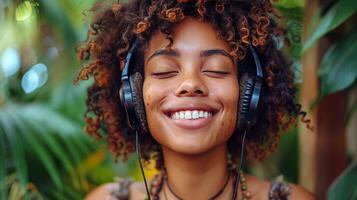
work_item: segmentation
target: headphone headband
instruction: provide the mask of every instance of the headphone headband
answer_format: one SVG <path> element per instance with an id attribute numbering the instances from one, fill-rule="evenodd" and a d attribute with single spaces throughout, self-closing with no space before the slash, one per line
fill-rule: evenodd
<path id="1" fill-rule="evenodd" d="M 255 63 L 256 69 L 256 76 L 260 78 L 263 78 L 263 74 L 260 60 L 258 55 L 254 48 L 253 48 L 251 44 L 248 45 L 250 46 L 248 46 L 251 53 L 253 57 Z"/>
<path id="2" fill-rule="evenodd" d="M 125 61 L 125 65 L 121 75 L 121 80 L 123 81 L 124 79 L 127 80 L 130 74 L 129 69 L 130 62 L 133 55 L 133 53 L 137 45 L 137 40 L 135 40 L 132 44 L 126 56 Z"/>

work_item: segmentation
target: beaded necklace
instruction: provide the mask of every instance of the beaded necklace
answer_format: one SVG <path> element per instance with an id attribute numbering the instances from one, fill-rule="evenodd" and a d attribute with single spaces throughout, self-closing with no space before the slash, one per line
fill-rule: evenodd
<path id="1" fill-rule="evenodd" d="M 247 200 L 251 198 L 252 196 L 252 195 L 250 191 L 248 191 L 247 181 L 246 179 L 243 171 L 241 171 L 239 172 L 240 178 L 240 188 L 242 192 L 242 200 Z"/>
<path id="2" fill-rule="evenodd" d="M 168 180 L 164 172 L 161 173 L 156 175 L 155 175 L 150 185 L 150 196 L 152 196 L 154 200 L 160 200 L 159 193 L 161 192 L 164 182 Z M 248 189 L 247 183 L 247 179 L 246 179 L 243 171 L 239 171 L 240 181 L 240 189 L 242 193 L 242 200 L 249 200 L 252 196 L 251 192 Z M 220 195 L 224 190 L 229 181 L 226 181 L 225 185 L 223 186 L 221 190 L 216 193 L 213 197 L 209 198 L 211 200 L 215 199 L 220 196 Z M 167 185 L 170 192 L 179 200 L 184 200 L 176 194 L 175 193 L 171 188 L 167 182 Z M 164 190 L 165 195 L 165 199 L 167 200 L 166 191 Z M 227 179 L 229 180 L 230 174 Z M 234 188 L 234 183 L 233 186 Z"/>
<path id="3" fill-rule="evenodd" d="M 207 200 L 213 200 L 215 199 L 222 194 L 228 183 L 230 178 L 230 172 L 223 187 L 214 195 Z M 180 197 L 173 191 L 173 190 L 170 186 L 168 181 L 167 178 L 168 177 L 165 177 L 165 181 L 169 190 L 177 199 L 182 200 L 184 199 Z"/>

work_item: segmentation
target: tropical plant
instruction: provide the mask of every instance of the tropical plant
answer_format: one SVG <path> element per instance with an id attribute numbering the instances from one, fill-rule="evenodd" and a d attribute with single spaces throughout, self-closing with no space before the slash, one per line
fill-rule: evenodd
<path id="1" fill-rule="evenodd" d="M 85 39 L 85 28 L 89 25 L 83 24 L 82 11 L 89 8 L 93 1 L 79 1 L 42 0 L 32 1 L 0 2 L 0 54 L 0 107 L 0 199 L 36 199 L 40 198 L 51 199 L 82 199 L 84 193 L 88 192 L 92 186 L 104 181 L 110 181 L 115 174 L 110 160 L 104 152 L 101 143 L 96 144 L 82 132 L 82 116 L 84 112 L 84 96 L 87 83 L 76 87 L 71 84 L 77 69 L 69 66 L 77 66 L 74 49 L 80 38 Z M 93 173 L 95 168 L 101 168 L 104 176 Z M 18 63 L 8 62 L 10 57 L 10 61 L 18 60 Z"/>
<path id="2" fill-rule="evenodd" d="M 350 26 L 339 41 L 335 42 L 326 52 L 323 57 L 319 69 L 319 77 L 321 81 L 321 90 L 317 102 L 321 101 L 326 96 L 353 86 L 357 77 L 357 71 L 355 66 L 357 49 L 357 41 L 356 26 Z M 356 14 L 357 8 L 357 2 L 352 0 L 338 0 L 327 10 L 323 12 L 326 13 L 322 16 L 316 28 L 314 28 L 311 34 L 304 44 L 302 51 L 303 53 L 308 49 L 318 40 L 332 31 L 339 27 L 354 15 Z M 355 21 L 352 21 L 352 25 L 356 25 Z"/>
<path id="3" fill-rule="evenodd" d="M 343 90 L 351 90 L 352 88 L 356 88 L 357 70 L 356 64 L 357 62 L 357 31 L 356 27 L 357 24 L 355 19 L 357 10 L 357 2 L 353 0 L 336 0 L 326 8 L 322 9 L 317 13 L 315 18 L 320 18 L 319 22 L 311 22 L 311 34 L 303 45 L 302 54 L 321 38 L 326 36 L 337 29 L 343 27 L 343 31 L 339 31 L 341 35 L 339 40 L 334 42 L 326 51 L 322 58 L 318 72 L 318 77 L 320 81 L 320 92 L 317 99 L 312 103 L 310 107 L 314 107 L 315 106 L 328 96 Z M 352 162 L 340 176 L 330 187 L 326 197 L 330 200 L 339 199 L 357 199 L 357 169 L 356 164 L 357 155 L 350 155 Z M 348 110 L 346 118 L 348 119 L 356 109 L 356 102 L 352 102 L 352 106 Z M 357 146 L 356 140 L 353 145 Z"/>

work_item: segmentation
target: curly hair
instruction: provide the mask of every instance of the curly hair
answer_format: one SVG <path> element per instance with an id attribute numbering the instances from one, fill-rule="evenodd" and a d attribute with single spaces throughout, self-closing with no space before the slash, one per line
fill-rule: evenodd
<path id="1" fill-rule="evenodd" d="M 258 110 L 259 115 L 257 121 L 247 136 L 246 151 L 250 157 L 262 160 L 277 147 L 281 132 L 289 129 L 292 125 L 296 125 L 298 116 L 302 116 L 301 120 L 310 128 L 310 121 L 305 118 L 306 113 L 301 110 L 301 105 L 295 102 L 296 89 L 294 83 L 294 76 L 286 60 L 278 49 L 276 43 L 276 38 L 284 36 L 284 30 L 280 25 L 281 18 L 269 0 L 219 0 L 215 1 L 205 0 L 135 0 L 128 3 L 113 3 L 112 5 L 96 4 L 92 10 L 95 14 L 89 31 L 87 40 L 80 45 L 77 51 L 79 59 L 84 63 L 75 81 L 86 80 L 93 76 L 95 82 L 88 88 L 87 110 L 85 114 L 86 132 L 97 138 L 103 137 L 107 139 L 109 147 L 116 157 L 121 157 L 124 161 L 135 149 L 135 139 L 134 135 L 125 122 L 118 93 L 121 83 L 120 78 L 127 52 L 134 38 L 138 41 L 138 48 L 133 56 L 141 63 L 139 71 L 143 71 L 143 52 L 154 33 L 160 31 L 165 34 L 171 45 L 173 42 L 172 29 L 176 24 L 189 17 L 210 23 L 215 29 L 218 36 L 230 45 L 230 55 L 240 61 L 244 60 L 249 43 L 257 50 L 262 63 L 264 78 Z M 156 159 L 158 168 L 162 167 L 162 157 L 160 145 L 149 134 L 145 134 L 141 148 L 144 160 Z M 228 142 L 229 155 L 236 155 L 239 151 L 237 143 L 241 143 L 236 130 Z M 244 65 L 238 65 L 239 75 L 256 69 L 252 66 Z"/>

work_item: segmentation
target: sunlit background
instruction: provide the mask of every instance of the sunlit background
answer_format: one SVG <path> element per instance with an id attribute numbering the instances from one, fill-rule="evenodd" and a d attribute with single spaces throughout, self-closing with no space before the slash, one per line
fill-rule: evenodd
<path id="1" fill-rule="evenodd" d="M 105 141 L 96 141 L 82 132 L 86 89 L 91 81 L 83 82 L 76 87 L 72 83 L 80 67 L 75 55 L 75 49 L 79 42 L 86 40 L 86 33 L 92 16 L 90 10 L 95 0 L 0 0 L 0 199 L 82 199 L 86 193 L 102 183 L 115 181 L 115 177 L 131 177 L 136 180 L 141 179 L 135 156 L 129 159 L 128 163 L 115 162 L 105 146 Z M 321 100 L 336 92 L 347 91 L 348 95 L 346 114 L 346 126 L 354 136 L 348 136 L 356 141 L 356 126 L 352 127 L 348 124 L 356 122 L 356 109 L 357 43 L 356 16 L 357 4 L 355 0 L 325 1 L 308 22 L 304 21 L 304 14 L 308 9 L 303 0 L 283 0 L 273 4 L 281 11 L 286 20 L 288 44 L 280 38 L 275 38 L 280 48 L 284 49 L 292 58 L 292 67 L 296 75 L 296 84 L 300 89 L 302 80 L 302 60 L 305 53 L 324 37 L 331 35 L 335 40 L 330 41 L 317 60 L 322 60 L 317 75 L 321 88 L 316 101 L 310 103 L 310 109 L 317 105 Z M 262 163 L 251 161 L 247 162 L 246 170 L 262 178 L 271 179 L 284 176 L 287 181 L 295 183 L 302 182 L 299 169 L 301 156 L 298 143 L 300 130 L 296 127 L 287 134 L 284 133 L 278 151 Z M 340 177 L 343 187 L 336 183 L 329 193 L 329 199 L 339 199 L 341 193 L 357 200 L 357 183 L 356 150 L 357 142 L 348 140 L 344 150 L 347 162 L 345 166 L 349 165 L 344 177 Z M 154 170 L 147 170 L 147 175 L 152 176 Z M 346 183 L 352 187 L 345 188 Z M 308 185 L 310 180 L 304 180 Z M 302 43 L 306 31 L 307 35 Z"/>

